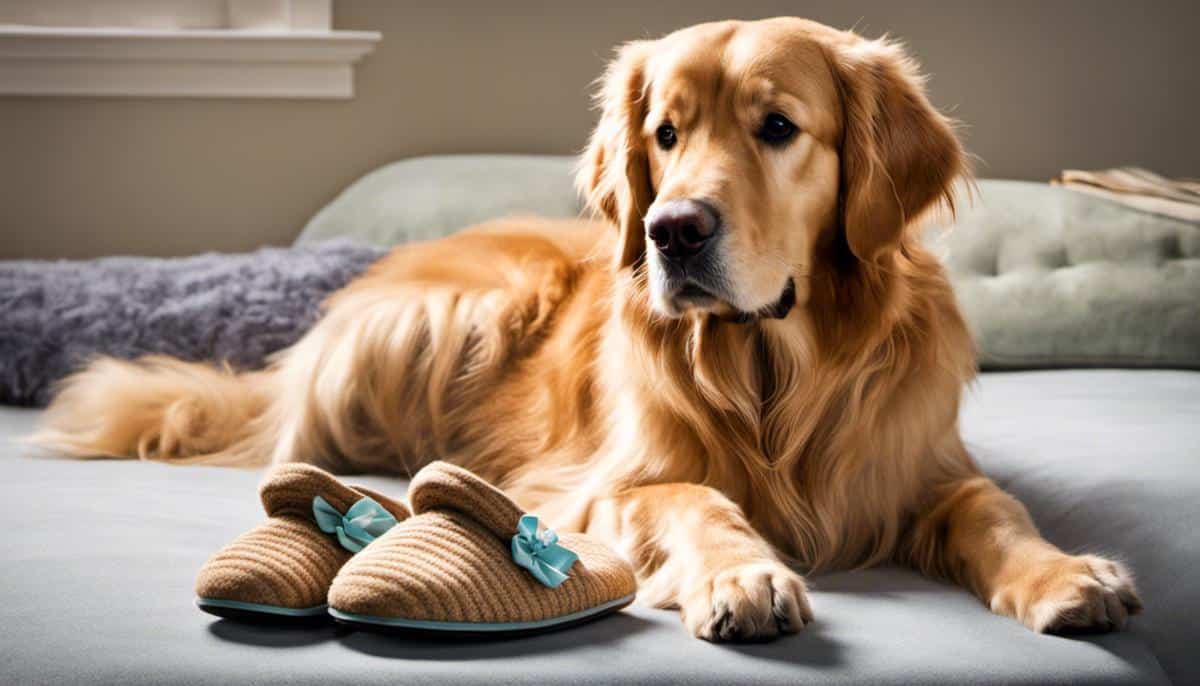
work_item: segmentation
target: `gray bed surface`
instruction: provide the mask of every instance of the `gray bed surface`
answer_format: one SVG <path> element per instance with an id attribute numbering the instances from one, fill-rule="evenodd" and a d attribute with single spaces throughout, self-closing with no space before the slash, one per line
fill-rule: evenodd
<path id="1" fill-rule="evenodd" d="M 1199 545 L 1193 528 L 1200 514 L 1200 427 L 1200 372 L 1083 370 L 986 374 L 972 391 L 962 427 L 985 469 L 1028 504 L 1047 536 L 1068 549 L 1110 552 L 1131 562 L 1140 577 L 1147 608 L 1127 633 L 1071 638 L 1038 635 L 989 612 L 967 593 L 899 569 L 879 569 L 813 578 L 816 623 L 804 632 L 769 644 L 741 646 L 713 645 L 689 638 L 673 612 L 638 608 L 578 629 L 532 638 L 480 644 L 429 643 L 324 628 L 286 629 L 246 626 L 204 615 L 191 605 L 194 574 L 208 555 L 263 518 L 255 497 L 258 472 L 127 462 L 80 462 L 28 457 L 28 450 L 9 442 L 32 428 L 37 412 L 0 407 L 0 463 L 6 487 L 1 501 L 3 563 L 0 567 L 0 683 L 222 684 L 259 683 L 587 683 L 1125 684 L 1194 682 L 1200 678 L 1200 659 L 1193 648 L 1200 624 L 1200 593 L 1193 575 Z M 360 482 L 398 494 L 403 482 L 363 477 Z"/>

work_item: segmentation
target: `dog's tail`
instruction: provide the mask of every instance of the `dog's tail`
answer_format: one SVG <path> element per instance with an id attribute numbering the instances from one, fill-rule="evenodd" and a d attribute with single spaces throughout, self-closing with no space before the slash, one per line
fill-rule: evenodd
<path id="1" fill-rule="evenodd" d="M 48 450 L 78 458 L 140 459 L 195 464 L 251 467 L 265 465 L 270 461 L 270 451 L 262 442 L 264 415 L 270 398 L 271 370 L 243 374 L 201 363 L 190 363 L 162 356 L 147 356 L 133 362 L 101 357 L 63 381 L 38 430 L 28 441 Z"/>

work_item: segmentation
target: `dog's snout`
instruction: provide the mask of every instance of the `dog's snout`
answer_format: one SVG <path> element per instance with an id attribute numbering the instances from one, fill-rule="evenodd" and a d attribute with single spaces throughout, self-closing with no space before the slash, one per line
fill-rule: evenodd
<path id="1" fill-rule="evenodd" d="M 662 255 L 671 259 L 685 258 L 699 253 L 715 235 L 719 226 L 719 217 L 715 209 L 705 202 L 690 199 L 670 201 L 654 206 L 645 218 L 647 235 Z"/>

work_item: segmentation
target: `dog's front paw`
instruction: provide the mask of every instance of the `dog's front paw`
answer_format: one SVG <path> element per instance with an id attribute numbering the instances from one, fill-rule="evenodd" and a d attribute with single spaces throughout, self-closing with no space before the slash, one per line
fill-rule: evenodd
<path id="1" fill-rule="evenodd" d="M 1139 612 L 1142 606 L 1135 589 L 1131 574 L 1120 564 L 1101 557 L 1089 555 L 1077 556 L 1063 555 L 1047 561 L 1031 564 L 1029 569 L 1013 581 L 1003 586 L 992 596 L 991 607 L 994 612 L 1015 617 L 1034 631 L 1055 633 L 1077 631 L 1109 631 L 1123 628 L 1128 616 Z"/>
<path id="2" fill-rule="evenodd" d="M 794 633 L 803 628 L 813 617 L 803 579 L 788 567 L 774 560 L 762 560 L 733 565 L 705 575 L 694 587 L 685 591 L 680 604 L 684 624 L 694 636 L 711 641 L 746 641 L 771 639 L 782 633 Z"/>

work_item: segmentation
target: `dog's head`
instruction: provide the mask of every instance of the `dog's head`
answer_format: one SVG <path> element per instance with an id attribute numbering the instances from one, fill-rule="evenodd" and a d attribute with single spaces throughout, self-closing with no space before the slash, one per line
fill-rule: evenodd
<path id="1" fill-rule="evenodd" d="M 692 309 L 726 315 L 784 316 L 805 293 L 803 276 L 809 272 L 818 241 L 864 264 L 879 264 L 898 248 L 907 222 L 940 199 L 949 199 L 951 182 L 963 171 L 963 152 L 949 124 L 928 102 L 916 68 L 897 45 L 863 38 L 800 19 L 782 18 L 753 22 L 725 22 L 695 26 L 656 40 L 625 44 L 605 75 L 599 98 L 603 114 L 583 158 L 578 180 L 590 206 L 617 224 L 620 233 L 616 257 L 619 268 L 646 266 L 652 308 L 672 318 Z"/>

